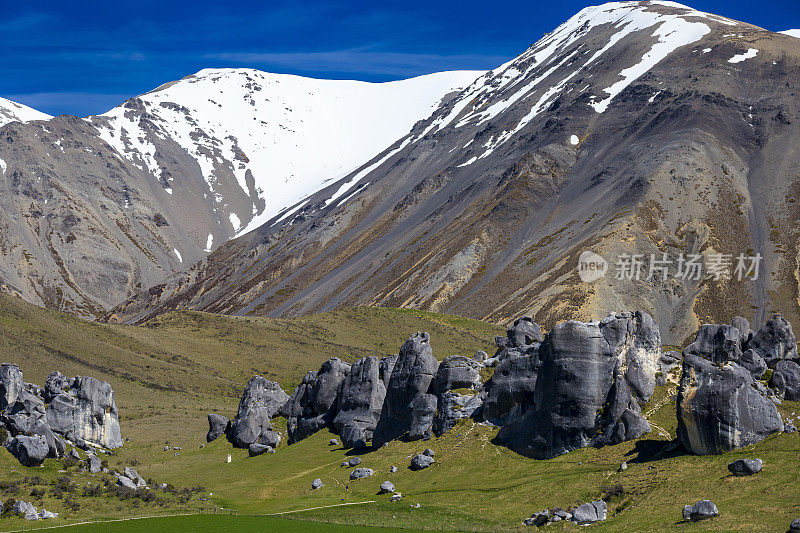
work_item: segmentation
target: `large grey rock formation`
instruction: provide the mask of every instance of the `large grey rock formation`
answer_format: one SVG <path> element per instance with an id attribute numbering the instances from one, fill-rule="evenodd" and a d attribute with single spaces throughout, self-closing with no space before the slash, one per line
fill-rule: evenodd
<path id="1" fill-rule="evenodd" d="M 381 378 L 381 367 L 389 363 L 383 363 L 386 359 L 379 361 L 374 355 L 356 361 L 351 367 L 349 375 L 345 378 L 338 401 L 336 416 L 333 421 L 334 430 L 341 436 L 343 446 L 350 448 L 371 440 L 380 416 L 386 394 L 384 382 Z M 391 376 L 391 370 L 387 368 L 387 376 Z"/>
<path id="2" fill-rule="evenodd" d="M 24 466 L 30 467 L 41 465 L 47 457 L 49 452 L 49 448 L 45 437 L 40 435 L 31 436 L 19 435 L 11 440 L 7 446 L 8 451 Z"/>
<path id="3" fill-rule="evenodd" d="M 44 437 L 48 447 L 48 453 L 47 457 L 52 458 L 58 458 L 64 455 L 66 448 L 66 444 L 61 438 L 54 434 L 52 430 L 41 419 L 36 421 L 31 430 L 29 435 L 38 435 Z"/>
<path id="4" fill-rule="evenodd" d="M 738 362 L 742 355 L 742 346 L 740 332 L 736 327 L 725 324 L 704 324 L 699 328 L 694 342 L 684 349 L 683 354 L 703 357 L 715 363 L 722 364 L 732 361 Z"/>
<path id="5" fill-rule="evenodd" d="M 765 360 L 767 364 L 770 368 L 774 368 L 779 361 L 789 359 L 798 360 L 797 340 L 793 332 L 791 324 L 784 318 L 780 315 L 776 314 L 765 323 L 763 327 L 759 329 L 747 345 L 748 348 L 752 349 Z"/>
<path id="6" fill-rule="evenodd" d="M 421 394 L 413 399 L 409 405 L 410 417 L 407 431 L 404 436 L 405 439 L 412 441 L 430 437 L 432 433 L 434 418 L 437 412 L 438 398 L 432 394 Z"/>
<path id="7" fill-rule="evenodd" d="M 70 385 L 68 389 L 63 388 L 56 393 L 56 387 L 45 387 L 51 391 L 47 394 L 52 398 L 46 409 L 47 425 L 55 432 L 76 443 L 78 439 L 107 448 L 117 448 L 123 445 L 118 418 L 118 413 L 111 384 L 91 377 L 79 376 L 69 381 Z M 50 383 L 60 380 L 60 374 L 56 373 L 50 375 L 54 380 L 47 379 Z"/>
<path id="8" fill-rule="evenodd" d="M 587 445 L 600 446 L 637 438 L 650 431 L 650 426 L 643 417 L 637 400 L 643 400 L 652 394 L 661 348 L 656 326 L 645 312 L 611 315 L 599 322 L 568 321 L 554 326 L 540 346 L 536 383 L 533 393 L 520 407 L 520 415 L 501 428 L 497 438 L 519 453 L 536 458 L 550 458 Z"/>
<path id="9" fill-rule="evenodd" d="M 432 385 L 433 390 L 437 400 L 437 405 L 429 405 L 435 412 L 432 429 L 434 433 L 438 436 L 451 429 L 459 420 L 472 417 L 481 409 L 483 402 L 481 371 L 486 354 L 479 351 L 474 358 L 468 358 L 456 355 L 445 358 L 440 364 Z M 525 324 L 530 328 L 526 335 L 520 331 L 517 336 L 529 341 L 533 336 L 540 336 L 538 326 L 531 322 Z M 513 337 L 509 330 L 509 339 Z"/>
<path id="10" fill-rule="evenodd" d="M 688 451 L 698 454 L 718 454 L 758 442 L 769 435 L 783 429 L 783 424 L 774 403 L 767 398 L 765 391 L 752 377 L 749 371 L 734 361 L 716 363 L 699 355 L 684 352 L 682 375 L 678 391 L 678 404 L 677 408 L 678 422 L 677 435 L 680 442 Z"/>
<path id="11" fill-rule="evenodd" d="M 45 405 L 43 400 L 25 388 L 20 391 L 13 403 L 8 405 L 2 415 L 2 420 L 12 435 L 30 435 L 33 431 L 35 425 L 39 422 L 45 419 Z"/>
<path id="12" fill-rule="evenodd" d="M 438 363 L 432 353 L 428 333 L 417 333 L 404 343 L 390 377 L 380 418 L 373 434 L 373 443 L 379 446 L 386 442 L 408 435 L 413 428 L 416 434 L 418 427 L 412 428 L 412 423 L 419 423 L 420 409 L 425 400 L 418 401 L 416 415 L 411 408 L 413 403 L 418 397 L 428 393 L 438 368 Z"/>
<path id="13" fill-rule="evenodd" d="M 740 316 L 737 316 L 732 319 L 731 324 L 734 327 L 739 330 L 741 342 L 741 347 L 743 351 L 746 347 L 746 346 L 754 336 L 754 332 L 751 330 L 750 323 L 748 320 Z"/>
<path id="14" fill-rule="evenodd" d="M 344 362 L 337 358 L 332 358 L 324 363 L 318 372 L 309 372 L 304 378 L 282 410 L 282 414 L 286 417 L 290 444 L 306 438 L 316 432 L 330 424 L 336 414 L 337 399 L 343 383 L 351 368 L 350 364 Z"/>
<path id="15" fill-rule="evenodd" d="M 247 448 L 253 443 L 257 442 L 262 433 L 272 430 L 271 418 L 281 410 L 290 397 L 284 392 L 276 382 L 270 381 L 260 376 L 254 376 L 248 383 L 241 398 L 236 418 L 232 421 L 229 437 L 235 447 Z"/>

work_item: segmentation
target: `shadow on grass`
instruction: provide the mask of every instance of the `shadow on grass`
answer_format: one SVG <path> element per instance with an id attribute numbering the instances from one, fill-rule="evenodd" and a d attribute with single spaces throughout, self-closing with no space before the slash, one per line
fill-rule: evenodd
<path id="1" fill-rule="evenodd" d="M 677 440 L 670 441 L 651 439 L 643 439 L 635 442 L 633 449 L 626 453 L 626 457 L 633 456 L 628 462 L 635 463 L 644 463 L 676 457 L 688 455 L 686 451 L 681 447 Z"/>

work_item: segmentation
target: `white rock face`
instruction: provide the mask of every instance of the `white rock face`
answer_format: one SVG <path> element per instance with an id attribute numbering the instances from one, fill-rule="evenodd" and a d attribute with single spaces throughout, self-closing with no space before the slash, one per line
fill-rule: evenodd
<path id="1" fill-rule="evenodd" d="M 52 398 L 46 410 L 47 425 L 54 431 L 73 441 L 80 439 L 93 444 L 107 448 L 117 448 L 123 446 L 113 390 L 109 383 L 90 377 L 77 377 L 67 381 L 68 385 Z M 50 386 L 51 380 L 55 381 L 53 373 L 48 380 L 48 390 L 53 390 Z"/>

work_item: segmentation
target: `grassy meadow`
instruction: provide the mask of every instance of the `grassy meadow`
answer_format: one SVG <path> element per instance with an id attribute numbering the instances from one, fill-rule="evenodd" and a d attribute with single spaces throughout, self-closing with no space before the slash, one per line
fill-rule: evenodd
<path id="1" fill-rule="evenodd" d="M 367 525 L 391 528 L 475 531 L 526 530 L 521 521 L 533 512 L 557 506 L 565 507 L 604 497 L 609 501 L 609 519 L 590 528 L 601 531 L 785 531 L 793 518 L 800 517 L 800 434 L 777 434 L 756 445 L 723 456 L 691 457 L 672 445 L 676 427 L 673 383 L 659 389 L 644 409 L 655 430 L 641 439 L 602 449 L 587 448 L 543 462 L 525 458 L 495 443 L 496 429 L 466 420 L 442 437 L 415 443 L 396 442 L 361 454 L 362 466 L 376 470 L 373 477 L 350 482 L 348 469 L 339 465 L 354 453 L 328 443 L 334 436 L 325 430 L 292 446 L 281 445 L 275 454 L 251 458 L 222 439 L 205 446 L 206 414 L 212 410 L 233 417 L 242 388 L 255 372 L 276 380 L 289 392 L 304 374 L 334 355 L 350 361 L 368 355 L 395 354 L 406 337 L 419 330 L 429 331 L 436 358 L 483 349 L 492 353 L 493 337 L 504 329 L 478 321 L 421 311 L 359 308 L 292 319 L 239 318 L 180 312 L 168 314 L 140 327 L 92 324 L 64 314 L 42 310 L 6 296 L 0 296 L 0 352 L 3 360 L 19 364 L 27 380 L 41 385 L 49 372 L 57 369 L 68 375 L 91 375 L 111 382 L 116 393 L 126 447 L 104 458 L 112 470 L 131 465 L 156 483 L 169 483 L 170 490 L 147 502 L 145 496 L 122 499 L 111 492 L 84 489 L 101 483 L 98 478 L 62 461 L 48 460 L 42 468 L 25 469 L 6 453 L 0 453 L 0 500 L 21 499 L 60 513 L 64 519 L 121 517 L 136 514 L 219 508 L 236 509 L 240 517 L 177 517 L 69 527 L 66 531 L 138 531 L 147 530 L 195 531 L 206 527 L 221 531 L 344 531 Z M 682 523 L 681 508 L 704 497 L 715 501 L 721 516 L 698 524 Z M 730 476 L 725 465 L 739 457 L 761 457 L 765 462 L 763 473 L 745 479 Z M 409 470 L 410 457 L 428 446 L 436 452 L 434 467 L 416 473 Z M 377 493 L 381 482 L 391 480 L 404 499 L 396 503 Z M 20 529 L 24 522 L 14 517 L 2 517 L 0 530 Z M 779 408 L 785 415 L 800 411 L 800 403 L 784 402 Z M 578 525 L 562 524 L 546 526 L 554 530 L 578 530 Z M 313 479 L 321 478 L 325 487 L 311 491 Z M 275 426 L 285 435 L 285 420 L 276 419 Z M 66 476 L 76 490 L 63 490 Z M 25 527 L 54 525 L 44 521 Z M 630 468 L 619 473 L 623 460 Z"/>

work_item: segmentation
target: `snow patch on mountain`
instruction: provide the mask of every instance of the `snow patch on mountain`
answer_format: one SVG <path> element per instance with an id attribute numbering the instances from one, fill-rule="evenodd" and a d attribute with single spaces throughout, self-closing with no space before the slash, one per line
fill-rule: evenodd
<path id="1" fill-rule="evenodd" d="M 733 64 L 742 62 L 748 59 L 754 58 L 758 54 L 758 50 L 754 48 L 750 48 L 745 52 L 736 55 L 728 60 L 728 62 Z"/>
<path id="2" fill-rule="evenodd" d="M 779 33 L 787 35 L 798 38 L 800 38 L 800 29 L 789 29 L 791 30 L 786 30 L 778 32 Z"/>
<path id="3" fill-rule="evenodd" d="M 252 198 L 253 191 L 265 204 L 243 228 L 240 219 L 243 213 L 229 220 L 240 234 L 255 228 L 302 199 L 356 170 L 410 131 L 416 122 L 429 116 L 439 105 L 445 95 L 462 89 L 482 73 L 477 71 L 443 72 L 395 82 L 375 83 L 341 80 L 319 80 L 290 75 L 272 74 L 250 69 L 207 69 L 181 80 L 161 87 L 90 121 L 97 127 L 102 138 L 135 164 L 169 186 L 175 195 L 180 196 L 175 184 L 161 176 L 160 155 L 151 141 L 155 137 L 173 140 L 196 160 L 215 201 L 222 209 L 227 204 L 216 182 L 219 169 L 231 170 L 242 191 Z"/>
<path id="4" fill-rule="evenodd" d="M 12 122 L 27 122 L 37 120 L 48 120 L 53 117 L 51 116 L 19 103 L 0 97 L 0 127 Z"/>

